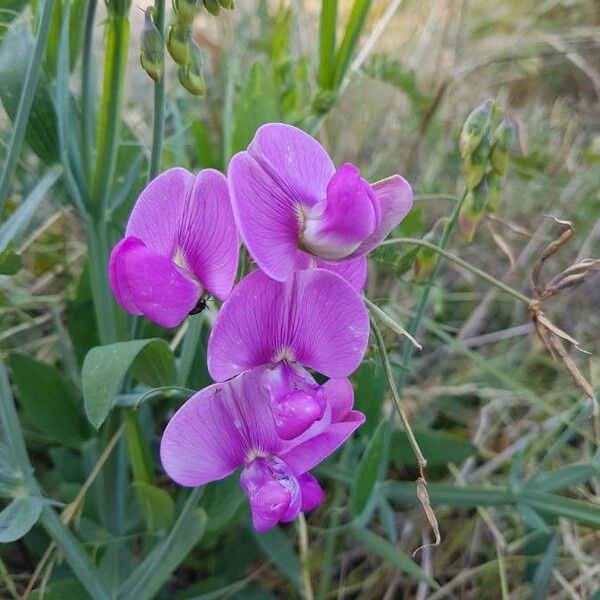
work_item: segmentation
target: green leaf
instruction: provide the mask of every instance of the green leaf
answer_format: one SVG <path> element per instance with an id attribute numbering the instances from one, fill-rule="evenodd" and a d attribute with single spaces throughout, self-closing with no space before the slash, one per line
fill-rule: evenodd
<path id="1" fill-rule="evenodd" d="M 409 575 L 415 580 L 424 582 L 436 589 L 440 588 L 437 582 L 424 572 L 418 564 L 388 541 L 369 530 L 357 524 L 352 524 L 352 532 L 356 539 L 364 545 L 369 551 L 374 553 L 382 558 L 392 566 Z"/>
<path id="2" fill-rule="evenodd" d="M 353 376 L 356 409 L 364 413 L 366 417 L 365 423 L 359 431 L 368 437 L 372 435 L 376 428 L 379 421 L 386 388 L 386 382 L 385 378 L 379 357 L 375 357 L 363 361 L 358 369 Z"/>
<path id="3" fill-rule="evenodd" d="M 99 428 L 109 414 L 124 378 L 130 369 L 135 378 L 151 386 L 163 386 L 175 384 L 177 376 L 174 357 L 167 343 L 159 338 L 116 343 L 92 348 L 86 356 L 82 370 L 82 380 L 85 411 L 89 421 L 94 427 Z"/>
<path id="4" fill-rule="evenodd" d="M 28 26 L 24 21 L 17 21 L 10 28 L 4 39 L 0 48 L 0 98 L 9 117 L 13 122 L 16 117 L 21 93 L 23 88 L 28 70 L 28 66 L 34 49 L 34 39 Z M 55 114 L 48 84 L 42 72 L 38 81 L 27 123 L 24 139 L 33 151 L 47 164 L 51 164 L 59 160 L 58 145 L 58 138 Z"/>
<path id="5" fill-rule="evenodd" d="M 12 454 L 8 446 L 4 443 L 0 442 L 0 497 L 12 497 L 17 489 L 21 485 L 22 477 L 13 459 Z"/>
<path id="6" fill-rule="evenodd" d="M 353 516 L 357 517 L 361 515 L 367 507 L 377 481 L 381 459 L 383 454 L 386 423 L 385 421 L 381 421 L 376 431 L 370 440 L 360 461 L 351 487 L 350 504 L 350 511 Z"/>
<path id="7" fill-rule="evenodd" d="M 61 444 L 75 447 L 81 444 L 89 435 L 88 427 L 81 409 L 78 391 L 56 368 L 46 363 L 41 362 L 28 355 L 13 352 L 8 359 L 19 394 L 19 398 L 26 418 L 39 430 Z"/>
<path id="8" fill-rule="evenodd" d="M 532 490 L 547 492 L 554 492 L 584 483 L 593 477 L 600 475 L 600 469 L 592 463 L 581 463 L 568 465 L 549 472 L 541 473 L 535 476 L 526 482 L 525 487 Z"/>
<path id="9" fill-rule="evenodd" d="M 222 480 L 210 484 L 210 496 L 205 508 L 208 517 L 207 524 L 207 532 L 211 532 L 218 531 L 224 528 L 232 522 L 240 512 L 240 508 L 244 505 L 245 496 L 239 484 L 238 477 L 232 475 Z"/>
<path id="10" fill-rule="evenodd" d="M 428 466 L 438 466 L 450 463 L 460 463 L 469 457 L 477 454 L 477 448 L 471 443 L 444 432 L 427 429 L 413 429 L 415 437 L 423 453 L 427 458 Z M 391 459 L 399 465 L 417 466 L 417 463 L 405 432 L 401 431 L 395 431 L 393 437 Z"/>
<path id="11" fill-rule="evenodd" d="M 144 515 L 147 526 L 149 532 L 154 533 L 162 529 L 167 529 L 173 523 L 175 515 L 175 505 L 173 500 L 165 490 L 143 482 L 139 481 L 133 483 L 139 505 Z"/>
<path id="12" fill-rule="evenodd" d="M 75 579 L 69 578 L 55 580 L 49 583 L 44 592 L 41 590 L 35 590 L 28 596 L 29 600 L 89 600 L 90 596 L 79 582 Z"/>
<path id="13" fill-rule="evenodd" d="M 535 571 L 532 583 L 533 593 L 533 600 L 542 600 L 546 597 L 545 592 L 547 586 L 550 580 L 552 574 L 552 570 L 556 559 L 559 543 L 559 536 L 557 532 L 551 539 L 541 561 Z"/>
<path id="14" fill-rule="evenodd" d="M 20 271 L 23 265 L 22 258 L 20 255 L 16 254 L 11 243 L 0 252 L 0 275 L 13 275 Z"/>
<path id="15" fill-rule="evenodd" d="M 271 563 L 275 565 L 282 573 L 286 575 L 296 588 L 300 590 L 300 564 L 297 556 L 290 541 L 278 526 L 265 533 L 258 533 L 252 530 L 256 541 L 258 545 L 265 554 Z"/>
<path id="16" fill-rule="evenodd" d="M 17 498 L 10 504 L 0 512 L 0 543 L 8 543 L 16 541 L 25 535 L 37 522 L 40 516 L 43 506 L 43 499 L 39 496 L 29 496 L 22 498 Z"/>

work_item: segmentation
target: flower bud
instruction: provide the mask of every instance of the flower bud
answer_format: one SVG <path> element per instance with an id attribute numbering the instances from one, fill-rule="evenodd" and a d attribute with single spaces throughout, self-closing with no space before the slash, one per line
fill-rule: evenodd
<path id="1" fill-rule="evenodd" d="M 488 137 L 486 136 L 481 140 L 479 144 L 472 153 L 467 154 L 464 160 L 464 165 L 467 189 L 471 190 L 475 189 L 483 180 L 488 166 L 489 158 L 490 146 Z"/>
<path id="2" fill-rule="evenodd" d="M 183 25 L 191 25 L 200 8 L 199 0 L 173 0 L 173 5 L 177 22 Z"/>
<path id="3" fill-rule="evenodd" d="M 488 190 L 487 211 L 491 213 L 496 213 L 499 209 L 502 198 L 502 176 L 493 169 L 488 175 L 487 182 L 488 180 Z"/>
<path id="4" fill-rule="evenodd" d="M 437 264 L 438 256 L 434 251 L 424 247 L 418 247 L 415 257 L 414 264 L 414 278 L 415 282 L 423 282 L 428 279 Z M 446 225 L 446 219 L 440 219 L 435 224 L 431 230 L 423 237 L 423 240 L 435 244 L 436 240 L 440 238 L 441 229 Z"/>
<path id="5" fill-rule="evenodd" d="M 220 12 L 220 5 L 218 1 L 219 0 L 203 0 L 205 8 L 212 14 L 215 16 L 218 16 Z"/>
<path id="6" fill-rule="evenodd" d="M 142 67 L 155 82 L 160 81 L 164 70 L 164 57 L 163 40 L 160 33 L 153 23 L 152 16 L 153 9 L 150 7 L 145 10 L 145 16 L 144 25 L 142 30 L 140 50 L 140 62 Z"/>
<path id="7" fill-rule="evenodd" d="M 182 67 L 187 65 L 190 61 L 190 31 L 188 26 L 176 22 L 170 26 L 167 39 L 167 47 L 170 54 L 174 61 Z"/>
<path id="8" fill-rule="evenodd" d="M 468 116 L 462 128 L 459 140 L 459 149 L 461 157 L 465 158 L 473 152 L 489 132 L 493 115 L 495 103 L 491 100 L 487 100 L 472 111 Z"/>
<path id="9" fill-rule="evenodd" d="M 478 224 L 484 215 L 487 203 L 488 191 L 487 177 L 475 188 L 469 191 L 460 211 L 459 220 L 460 229 L 467 240 L 472 241 Z"/>
<path id="10" fill-rule="evenodd" d="M 510 118 L 505 117 L 495 131 L 492 137 L 491 142 L 490 162 L 494 171 L 501 176 L 505 176 L 508 164 L 509 154 L 515 137 L 516 129 L 514 122 Z"/>
<path id="11" fill-rule="evenodd" d="M 235 7 L 235 1 L 233 0 L 218 0 L 219 3 L 222 8 L 228 10 L 233 10 Z"/>
<path id="12" fill-rule="evenodd" d="M 205 83 L 202 71 L 202 57 L 198 45 L 192 40 L 190 40 L 190 60 L 188 64 L 179 68 L 179 79 L 182 86 L 192 95 L 201 96 L 205 95 Z"/>

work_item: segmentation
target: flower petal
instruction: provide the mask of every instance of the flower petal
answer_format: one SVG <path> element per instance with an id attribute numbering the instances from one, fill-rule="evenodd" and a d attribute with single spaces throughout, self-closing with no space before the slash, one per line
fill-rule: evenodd
<path id="1" fill-rule="evenodd" d="M 294 472 L 303 473 L 313 468 L 335 451 L 365 421 L 364 415 L 357 411 L 351 411 L 342 422 L 332 423 L 328 429 L 317 435 L 297 445 L 289 444 L 288 449 L 279 453 L 282 459 L 291 467 Z"/>
<path id="2" fill-rule="evenodd" d="M 327 400 L 331 408 L 331 418 L 332 422 L 338 422 L 344 420 L 351 410 L 354 402 L 354 391 L 352 385 L 348 379 L 329 379 L 323 386 L 323 390 L 325 391 Z"/>
<path id="3" fill-rule="evenodd" d="M 368 253 L 386 238 L 389 233 L 401 222 L 411 209 L 413 201 L 413 196 L 410 184 L 400 175 L 394 175 L 377 182 L 372 185 L 375 196 L 380 201 L 381 215 L 381 221 L 377 228 L 358 248 L 350 257 Z"/>
<path id="4" fill-rule="evenodd" d="M 294 259 L 299 242 L 300 222 L 294 200 L 262 167 L 248 152 L 241 152 L 234 156 L 229 163 L 228 177 L 232 208 L 238 230 L 249 252 L 260 268 L 271 277 L 281 281 L 285 280 L 293 269 Z"/>
<path id="5" fill-rule="evenodd" d="M 164 257 L 172 258 L 176 250 L 180 221 L 194 182 L 194 176 L 187 170 L 180 168 L 172 168 L 161 174 L 151 181 L 142 192 L 136 202 L 129 219 L 126 231 L 126 236 L 134 236 L 143 241 L 148 247 Z"/>
<path id="6" fill-rule="evenodd" d="M 236 275 L 239 250 L 239 240 L 229 199 L 227 180 L 223 174 L 213 169 L 205 169 L 198 173 L 179 227 L 178 242 L 188 267 L 202 285 L 220 299 L 225 299 L 231 290 Z"/>
<path id="7" fill-rule="evenodd" d="M 325 493 L 315 477 L 309 473 L 305 473 L 297 477 L 297 479 L 300 485 L 301 497 L 301 510 L 305 512 L 316 509 L 325 499 Z"/>
<path id="8" fill-rule="evenodd" d="M 196 305 L 202 291 L 197 281 L 188 277 L 170 260 L 148 248 L 137 238 L 128 237 L 115 247 L 110 263 L 109 274 L 111 285 L 117 299 L 127 311 L 134 306 L 133 314 L 144 314 L 147 318 L 160 325 L 168 328 L 178 326 Z"/>
<path id="9" fill-rule="evenodd" d="M 320 268 L 331 271 L 339 275 L 349 283 L 359 294 L 364 288 L 366 283 L 368 272 L 368 262 L 366 256 L 359 256 L 354 258 L 337 261 L 327 261 L 309 254 L 300 250 L 296 253 L 295 262 L 295 270 L 302 270 L 312 268 Z"/>
<path id="10" fill-rule="evenodd" d="M 327 185 L 335 173 L 334 165 L 324 148 L 314 138 L 297 127 L 279 123 L 270 123 L 260 127 L 248 149 L 248 151 L 287 193 L 289 198 L 310 207 L 325 197 Z"/>
<path id="11" fill-rule="evenodd" d="M 276 282 L 259 271 L 253 272 L 238 284 L 219 312 L 214 324 L 208 346 L 208 369 L 214 380 L 223 381 L 246 369 L 259 365 L 275 363 L 281 360 L 294 361 L 332 377 L 345 377 L 358 367 L 366 348 L 369 332 L 368 315 L 361 299 L 354 289 L 338 275 L 322 269 L 298 271 L 284 283 Z"/>
<path id="12" fill-rule="evenodd" d="M 264 370 L 260 368 L 245 373 L 229 382 L 211 385 L 193 396 L 176 412 L 166 427 L 161 444 L 161 459 L 165 472 L 180 485 L 196 486 L 225 477 L 247 461 L 249 457 L 259 453 L 267 454 L 278 452 L 280 441 L 275 431 L 269 397 L 260 383 Z"/>

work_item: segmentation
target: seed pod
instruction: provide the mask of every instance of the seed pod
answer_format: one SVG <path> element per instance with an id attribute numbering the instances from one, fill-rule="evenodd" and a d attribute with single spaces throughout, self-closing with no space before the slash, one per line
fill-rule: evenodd
<path id="1" fill-rule="evenodd" d="M 463 159 L 472 153 L 478 146 L 489 132 L 495 106 L 493 100 L 487 100 L 472 111 L 466 119 L 462 128 L 459 140 L 459 148 L 460 154 Z"/>
<path id="2" fill-rule="evenodd" d="M 218 0 L 203 0 L 205 8 L 212 14 L 215 16 L 218 16 L 220 12 L 220 6 Z"/>
<path id="3" fill-rule="evenodd" d="M 173 0 L 173 6 L 174 8 L 176 21 L 183 25 L 191 25 L 200 8 L 199 0 Z"/>
<path id="4" fill-rule="evenodd" d="M 160 81 L 164 70 L 164 49 L 162 36 L 154 24 L 152 18 L 153 9 L 149 6 L 145 11 L 145 18 L 141 36 L 140 53 L 140 62 L 142 67 L 155 82 Z"/>
<path id="5" fill-rule="evenodd" d="M 233 0 L 218 0 L 219 3 L 221 7 L 227 10 L 233 10 L 235 7 L 235 1 Z"/>
<path id="6" fill-rule="evenodd" d="M 190 60 L 190 31 L 188 26 L 177 22 L 174 22 L 169 28 L 167 40 L 167 47 L 171 56 L 176 63 L 181 66 L 186 66 Z"/>
<path id="7" fill-rule="evenodd" d="M 467 240 L 472 241 L 478 225 L 485 213 L 487 203 L 488 191 L 488 187 L 487 178 L 484 178 L 480 184 L 474 189 L 469 191 L 460 211 L 459 220 L 460 229 Z"/>
<path id="8" fill-rule="evenodd" d="M 513 144 L 516 132 L 516 127 L 513 121 L 509 118 L 505 117 L 495 131 L 492 137 L 491 143 L 490 162 L 494 171 L 503 176 L 506 174 L 510 150 Z"/>

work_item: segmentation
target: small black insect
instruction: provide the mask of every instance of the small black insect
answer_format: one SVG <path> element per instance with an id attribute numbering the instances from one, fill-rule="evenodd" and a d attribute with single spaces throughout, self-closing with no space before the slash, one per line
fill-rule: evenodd
<path id="1" fill-rule="evenodd" d="M 211 296 L 208 294 L 202 294 L 199 300 L 196 305 L 189 313 L 189 315 L 192 315 L 200 313 L 208 307 L 208 302 Z"/>

